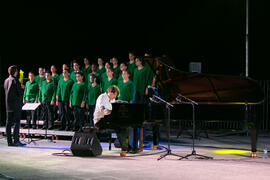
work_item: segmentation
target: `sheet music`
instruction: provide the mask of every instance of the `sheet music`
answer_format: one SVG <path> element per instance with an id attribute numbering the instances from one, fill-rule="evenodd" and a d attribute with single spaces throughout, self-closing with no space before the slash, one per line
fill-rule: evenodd
<path id="1" fill-rule="evenodd" d="M 22 110 L 34 110 L 41 104 L 39 103 L 26 103 L 22 108 Z"/>
<path id="2" fill-rule="evenodd" d="M 128 102 L 127 101 L 117 100 L 113 101 L 115 102 L 111 102 L 112 104 L 115 103 L 119 103 L 128 104 Z"/>

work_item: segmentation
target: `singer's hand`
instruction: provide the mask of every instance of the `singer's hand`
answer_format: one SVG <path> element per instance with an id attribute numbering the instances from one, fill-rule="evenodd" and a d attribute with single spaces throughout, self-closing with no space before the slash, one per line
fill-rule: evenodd
<path id="1" fill-rule="evenodd" d="M 23 104 L 26 104 L 26 102 L 27 101 L 23 100 Z"/>
<path id="2" fill-rule="evenodd" d="M 54 105 L 54 101 L 52 101 L 51 100 L 50 105 Z"/>
<path id="3" fill-rule="evenodd" d="M 146 88 L 145 93 L 145 95 L 148 95 L 148 88 Z"/>
<path id="4" fill-rule="evenodd" d="M 72 105 L 71 100 L 69 104 L 70 108 L 72 108 Z"/>
<path id="5" fill-rule="evenodd" d="M 84 108 L 85 104 L 84 100 L 81 104 L 81 108 Z"/>

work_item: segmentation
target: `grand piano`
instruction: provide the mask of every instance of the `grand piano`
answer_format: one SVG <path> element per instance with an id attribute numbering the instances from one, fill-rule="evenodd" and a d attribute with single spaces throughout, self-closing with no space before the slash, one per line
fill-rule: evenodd
<path id="1" fill-rule="evenodd" d="M 264 95 L 262 90 L 257 81 L 247 77 L 224 75 L 220 75 L 186 72 L 178 70 L 171 65 L 169 60 L 165 58 L 157 58 L 145 57 L 144 59 L 145 63 L 153 73 L 156 80 L 156 87 L 159 93 L 158 95 L 168 102 L 174 105 L 172 109 L 171 116 L 172 119 L 192 118 L 190 112 L 191 106 L 184 101 L 181 97 L 185 97 L 198 103 L 198 107 L 196 111 L 196 120 L 213 119 L 227 119 L 233 116 L 238 119 L 242 119 L 244 117 L 253 123 L 252 129 L 256 137 L 256 130 L 257 122 L 253 115 L 250 114 L 256 106 L 261 104 L 264 100 Z M 166 124 L 166 107 L 162 104 L 150 103 L 144 104 L 133 104 L 117 103 L 113 104 L 113 112 L 105 118 L 112 124 L 129 127 L 143 127 L 146 122 Z M 253 142 L 252 149 L 256 148 L 256 142 L 253 137 Z M 143 148 L 141 144 L 139 148 Z M 151 97 L 152 93 L 148 95 Z"/>

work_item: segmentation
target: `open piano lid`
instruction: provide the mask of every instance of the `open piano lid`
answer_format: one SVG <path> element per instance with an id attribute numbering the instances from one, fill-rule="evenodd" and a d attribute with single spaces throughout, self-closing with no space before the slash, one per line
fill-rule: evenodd
<path id="1" fill-rule="evenodd" d="M 192 73 L 174 70 L 167 66 L 162 61 L 158 63 L 146 59 L 147 64 L 153 72 L 159 72 L 158 76 L 158 83 L 162 90 L 166 91 L 166 96 L 170 96 L 173 104 L 178 104 L 174 99 L 180 94 L 195 101 L 200 104 L 218 104 L 222 105 L 229 104 L 227 105 L 248 104 L 258 104 L 262 103 L 264 99 L 264 95 L 262 90 L 257 81 L 253 80 L 254 79 L 239 76 L 221 75 L 217 75 L 197 73 Z M 164 78 L 164 74 L 166 74 L 166 78 Z M 157 65 L 156 67 L 153 65 Z"/>

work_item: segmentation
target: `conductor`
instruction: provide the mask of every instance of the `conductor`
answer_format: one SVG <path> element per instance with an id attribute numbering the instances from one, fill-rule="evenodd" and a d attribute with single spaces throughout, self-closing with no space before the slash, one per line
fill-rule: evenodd
<path id="1" fill-rule="evenodd" d="M 7 116 L 6 123 L 6 133 L 8 146 L 23 146 L 26 144 L 22 144 L 19 140 L 19 134 L 20 124 L 21 114 L 22 104 L 23 90 L 19 81 L 17 77 L 18 75 L 18 70 L 17 66 L 13 65 L 8 68 L 9 77 L 4 81 L 5 98 L 6 110 L 6 118 Z M 11 133 L 11 129 L 14 124 L 13 139 Z"/>

